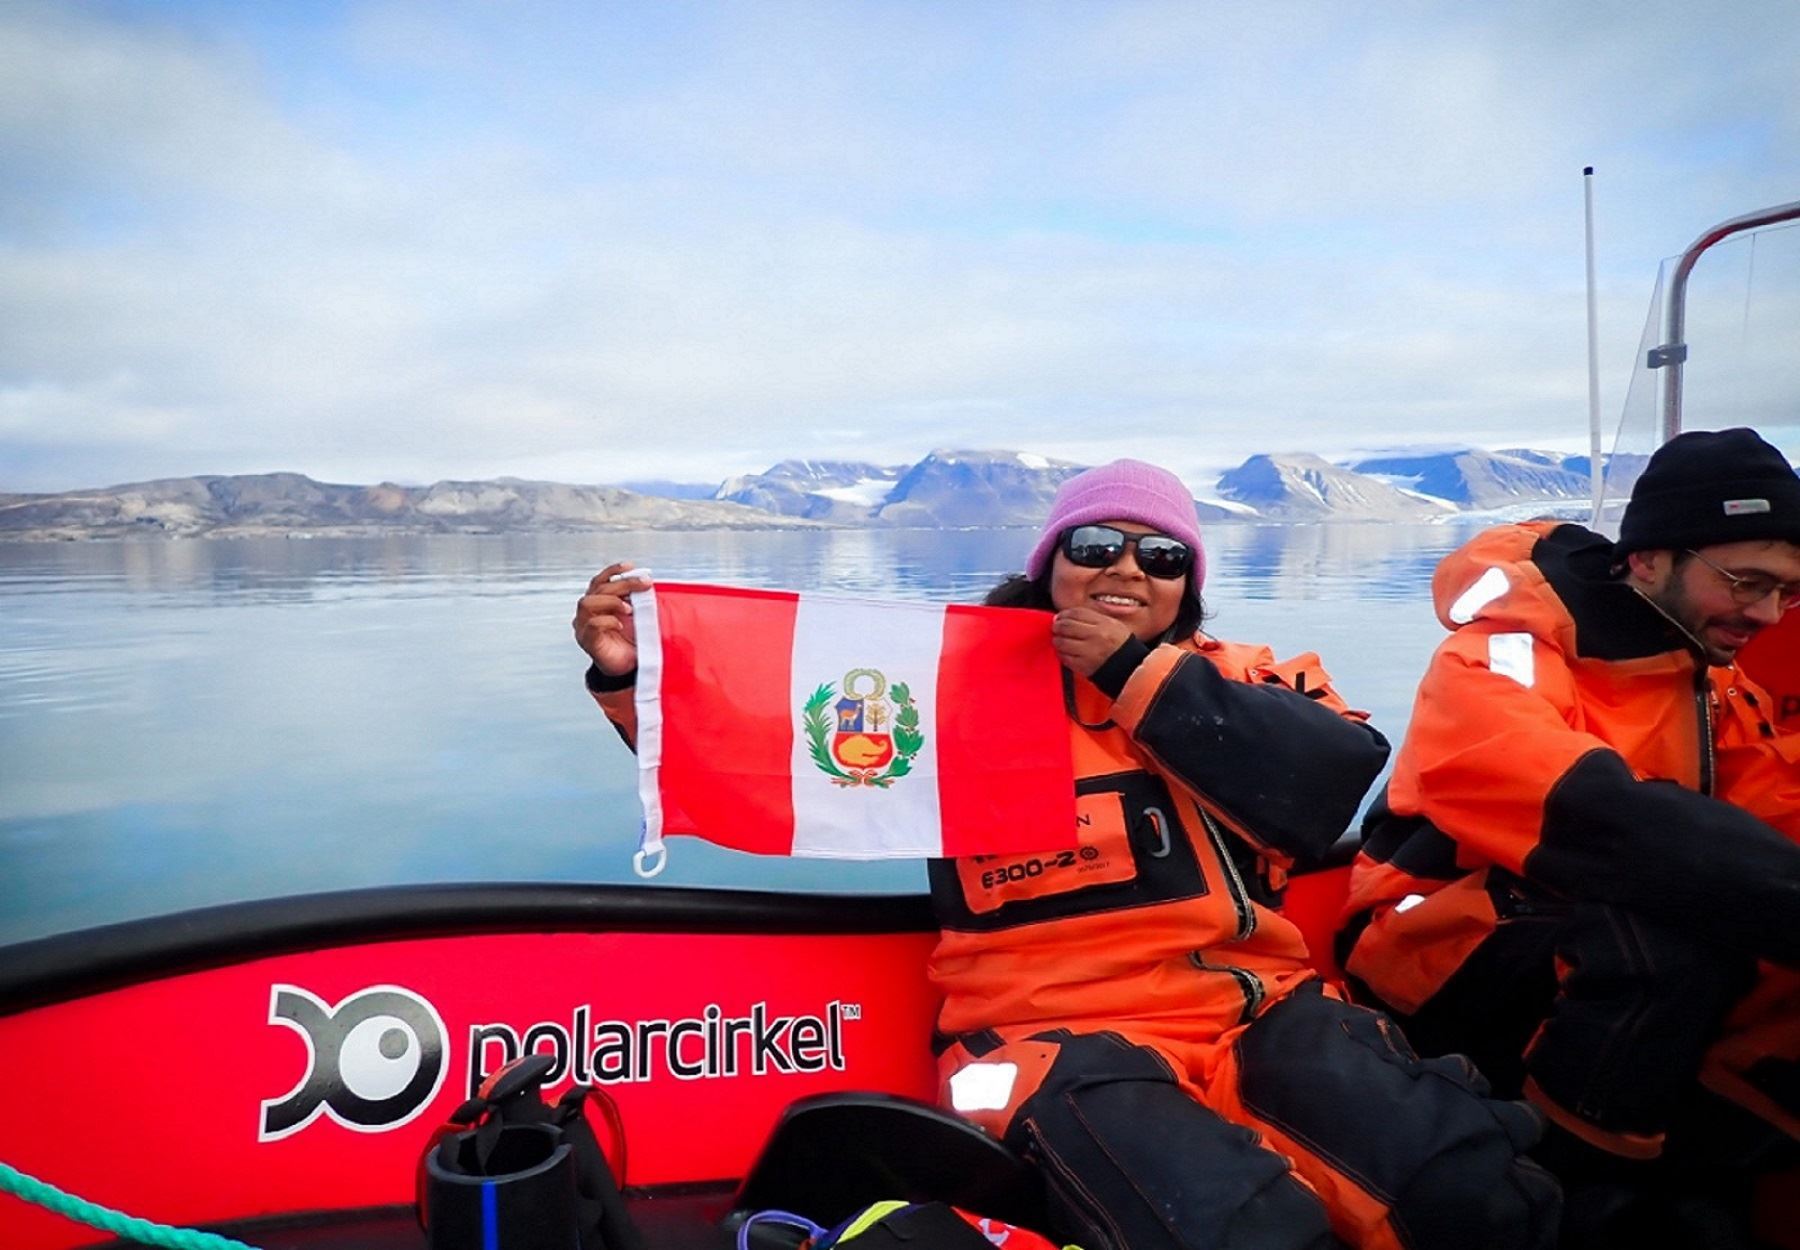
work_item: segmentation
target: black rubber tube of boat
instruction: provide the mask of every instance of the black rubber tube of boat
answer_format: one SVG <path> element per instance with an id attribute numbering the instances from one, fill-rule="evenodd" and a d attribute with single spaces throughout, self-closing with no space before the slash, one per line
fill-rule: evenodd
<path id="1" fill-rule="evenodd" d="M 393 886 L 234 903 L 61 934 L 0 948 L 0 1015 L 141 981 L 324 946 L 393 939 L 508 932 L 636 932 L 838 934 L 932 932 L 936 927 L 928 898 L 922 895 L 833 895 L 561 883 L 498 883 Z M 1360 842 L 1352 831 L 1316 861 L 1296 867 L 1296 874 L 1348 865 Z"/>
<path id="2" fill-rule="evenodd" d="M 395 886 L 235 903 L 96 928 L 0 947 L 0 1015 L 140 981 L 324 946 L 393 939 L 509 932 L 630 932 L 848 934 L 933 931 L 935 926 L 926 897 L 913 895 L 827 895 L 541 883 Z"/>

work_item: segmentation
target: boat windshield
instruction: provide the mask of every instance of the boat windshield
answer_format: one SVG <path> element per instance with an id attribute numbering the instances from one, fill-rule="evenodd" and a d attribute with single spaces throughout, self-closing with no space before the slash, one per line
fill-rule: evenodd
<path id="1" fill-rule="evenodd" d="M 1689 430 L 1752 426 L 1795 461 L 1800 461 L 1800 222 L 1789 222 L 1733 236 L 1701 253 L 1686 288 L 1684 341 L 1687 351 L 1681 366 L 1680 429 Z M 1623 410 L 1612 441 L 1601 525 L 1615 535 L 1620 513 L 1646 458 L 1663 440 L 1669 405 L 1670 292 L 1680 256 L 1663 261 L 1644 325 Z"/>

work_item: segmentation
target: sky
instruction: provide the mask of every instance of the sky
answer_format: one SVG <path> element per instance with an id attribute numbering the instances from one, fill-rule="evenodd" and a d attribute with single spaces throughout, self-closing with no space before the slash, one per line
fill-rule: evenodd
<path id="1" fill-rule="evenodd" d="M 1717 220 L 1800 197 L 1800 5 L 1788 0 L 1491 3 L 970 2 L 204 3 L 0 1 L 0 491 L 49 491 L 173 476 L 291 470 L 338 483 L 513 476 L 573 482 L 714 481 L 794 457 L 909 463 L 934 448 L 1016 448 L 1088 463 L 1133 454 L 1197 480 L 1258 451 L 1353 452 L 1416 443 L 1585 449 L 1588 424 L 1582 167 L 1594 165 L 1602 413 L 1617 423 L 1659 264 Z"/>

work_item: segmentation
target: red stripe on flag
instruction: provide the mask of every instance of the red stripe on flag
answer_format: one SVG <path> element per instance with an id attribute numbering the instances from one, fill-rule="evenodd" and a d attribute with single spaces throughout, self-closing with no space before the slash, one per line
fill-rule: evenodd
<path id="1" fill-rule="evenodd" d="M 940 804 L 944 855 L 1008 854 L 1076 847 L 1074 786 L 1069 721 L 1064 707 L 1061 670 L 1050 641 L 1051 613 L 1031 610 L 951 606 L 946 609 L 938 678 L 937 724 Z"/>
<path id="2" fill-rule="evenodd" d="M 665 711 L 660 780 L 665 834 L 691 834 L 744 851 L 786 855 L 791 849 L 794 822 L 790 776 L 797 709 L 791 708 L 791 664 L 797 594 L 695 585 L 659 583 L 657 604 L 663 653 L 662 700 Z"/>

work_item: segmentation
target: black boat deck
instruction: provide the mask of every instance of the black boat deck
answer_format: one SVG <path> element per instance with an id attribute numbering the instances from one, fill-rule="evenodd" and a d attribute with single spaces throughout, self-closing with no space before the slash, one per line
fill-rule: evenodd
<path id="1" fill-rule="evenodd" d="M 1021 1158 L 971 1124 L 931 1105 L 875 1092 L 837 1092 L 800 1099 L 785 1111 L 744 1180 L 626 1188 L 628 1211 L 649 1250 L 734 1250 L 736 1229 L 744 1212 L 798 1211 L 829 1228 L 879 1199 L 942 1200 L 1027 1227 L 1044 1227 L 1042 1180 Z M 408 1205 L 259 1219 L 206 1228 L 263 1250 L 425 1250 L 427 1240 Z M 802 1232 L 777 1223 L 755 1226 L 750 1250 L 796 1250 Z M 99 1242 L 109 1250 L 126 1250 L 126 1242 Z"/>
<path id="2" fill-rule="evenodd" d="M 384 1207 L 315 1217 L 287 1217 L 206 1228 L 261 1250 L 425 1250 L 427 1241 L 410 1207 Z M 644 1234 L 649 1250 L 731 1250 L 736 1238 L 723 1224 L 736 1188 L 730 1182 L 628 1192 L 630 1214 Z M 775 1250 L 781 1244 L 778 1233 L 758 1228 L 753 1242 L 759 1250 Z M 142 1250 L 136 1241 L 104 1241 L 95 1243 L 95 1250 Z"/>

